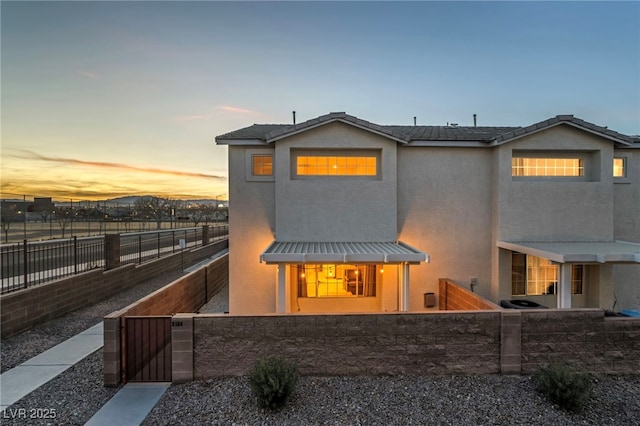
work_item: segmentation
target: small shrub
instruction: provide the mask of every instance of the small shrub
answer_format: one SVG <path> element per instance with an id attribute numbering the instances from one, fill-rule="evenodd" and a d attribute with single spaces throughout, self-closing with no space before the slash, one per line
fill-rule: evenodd
<path id="1" fill-rule="evenodd" d="M 295 390 L 298 380 L 298 370 L 295 364 L 280 357 L 268 357 L 260 360 L 256 363 L 250 372 L 248 378 L 252 391 L 261 407 L 276 410 L 284 406 Z"/>
<path id="2" fill-rule="evenodd" d="M 573 412 L 579 412 L 590 395 L 591 389 L 591 378 L 589 374 L 577 371 L 573 369 L 565 363 L 552 363 L 538 371 L 535 376 L 536 383 L 539 391 L 552 402 L 556 404 L 562 409 Z"/>

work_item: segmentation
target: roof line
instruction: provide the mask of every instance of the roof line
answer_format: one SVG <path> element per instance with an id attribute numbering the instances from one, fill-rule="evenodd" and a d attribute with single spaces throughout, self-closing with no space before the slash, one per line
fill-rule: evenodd
<path id="1" fill-rule="evenodd" d="M 394 131 L 389 131 L 382 126 L 347 114 L 344 112 L 332 112 L 332 113 L 312 119 L 306 121 L 302 123 L 288 126 L 280 129 L 273 130 L 265 135 L 266 142 L 271 143 L 284 138 L 330 123 L 336 122 L 340 122 L 354 126 L 364 130 L 370 131 L 377 134 L 391 139 L 401 143 L 408 143 L 409 139 L 406 136 Z"/>

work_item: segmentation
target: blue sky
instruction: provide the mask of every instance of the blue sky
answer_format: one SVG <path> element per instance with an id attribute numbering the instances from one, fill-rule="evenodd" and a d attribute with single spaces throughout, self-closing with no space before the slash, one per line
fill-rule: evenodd
<path id="1" fill-rule="evenodd" d="M 2 2 L 2 194 L 52 195 L 60 198 L 91 199 L 147 193 L 180 198 L 213 197 L 226 193 L 227 160 L 225 147 L 214 146 L 214 136 L 256 123 L 290 123 L 292 110 L 296 110 L 298 122 L 334 111 L 342 111 L 379 124 L 412 124 L 415 115 L 419 124 L 445 125 L 448 121 L 472 126 L 474 112 L 480 125 L 524 126 L 561 114 L 569 114 L 626 134 L 640 134 L 640 2 L 282 2 Z"/>

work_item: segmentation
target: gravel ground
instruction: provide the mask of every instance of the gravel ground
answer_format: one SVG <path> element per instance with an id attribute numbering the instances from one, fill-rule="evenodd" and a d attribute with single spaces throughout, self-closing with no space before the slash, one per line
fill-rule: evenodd
<path id="1" fill-rule="evenodd" d="M 245 378 L 228 378 L 195 382 L 171 386 L 145 420 L 143 425 L 394 425 L 640 425 L 640 376 L 601 376 L 594 378 L 594 389 L 584 411 L 578 414 L 564 412 L 545 400 L 536 390 L 531 378 L 526 376 L 470 376 L 422 377 L 405 376 L 401 377 L 301 377 L 295 394 L 286 407 L 276 412 L 258 409 Z M 5 411 L 0 421 L 4 425 L 82 425 L 117 392 L 118 388 L 104 388 L 102 380 L 102 350 L 99 350 L 12 406 L 12 410 L 24 409 L 27 414 L 35 409 L 55 410 L 55 419 L 16 419 Z M 177 272 L 159 277 L 92 307 L 80 310 L 2 342 L 2 369 L 16 365 L 100 321 L 103 316 L 123 307 L 173 280 L 183 273 Z M 223 312 L 228 310 L 228 287 L 211 299 L 199 312 Z"/>
<path id="2" fill-rule="evenodd" d="M 441 425 L 640 425 L 640 376 L 622 378 L 609 376 L 598 378 L 594 390 L 585 410 L 578 414 L 571 414 L 561 410 L 548 402 L 537 392 L 531 378 L 524 376 L 495 376 L 400 377 L 302 377 L 293 397 L 281 411 L 273 412 L 258 408 L 245 378 L 230 378 L 204 381 L 172 386 L 144 421 L 144 425 Z"/>

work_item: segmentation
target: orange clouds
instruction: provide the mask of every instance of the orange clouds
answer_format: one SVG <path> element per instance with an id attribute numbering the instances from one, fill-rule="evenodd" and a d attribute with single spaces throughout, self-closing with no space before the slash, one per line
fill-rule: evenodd
<path id="1" fill-rule="evenodd" d="M 76 159 L 66 158 L 50 157 L 38 154 L 27 150 L 22 150 L 26 155 L 22 156 L 18 155 L 14 155 L 14 157 L 26 159 L 35 159 L 49 162 L 60 163 L 71 165 L 75 165 L 88 166 L 100 168 L 115 169 L 128 170 L 149 173 L 153 173 L 177 176 L 191 177 L 213 179 L 226 179 L 225 176 L 207 174 L 172 170 L 148 167 L 142 167 L 118 163 L 106 162 L 88 161 Z"/>
<path id="2" fill-rule="evenodd" d="M 3 164 L 3 177 L 1 186 L 3 197 L 20 195 L 37 196 L 49 196 L 60 199 L 79 199 L 94 200 L 125 196 L 151 194 L 168 198 L 187 199 L 212 198 L 212 194 L 226 192 L 227 176 L 201 172 L 167 169 L 115 162 L 91 161 L 74 158 L 58 157 L 40 154 L 26 150 L 15 150 L 13 154 L 7 155 L 17 159 L 14 165 Z"/>

